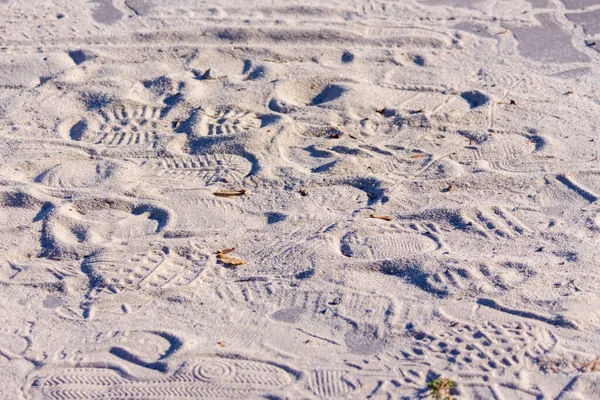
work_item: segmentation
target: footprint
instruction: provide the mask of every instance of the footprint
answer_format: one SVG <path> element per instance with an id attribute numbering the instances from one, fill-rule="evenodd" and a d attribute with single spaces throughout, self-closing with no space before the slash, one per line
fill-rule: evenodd
<path id="1" fill-rule="evenodd" d="M 245 177 L 249 175 L 252 169 L 252 163 L 244 157 L 232 154 L 211 154 L 207 155 L 172 157 L 168 157 L 146 161 L 141 164 L 141 168 L 145 177 L 169 184 L 174 180 L 187 186 L 192 186 L 197 187 L 199 183 L 206 185 L 210 185 L 218 182 L 229 183 L 240 183 Z"/>
<path id="2" fill-rule="evenodd" d="M 276 85 L 275 93 L 268 105 L 270 110 L 275 112 L 287 114 L 305 110 L 310 106 L 318 106 L 333 102 L 339 99 L 351 91 L 348 87 L 342 84 L 336 84 L 320 79 L 314 79 L 312 80 L 286 80 L 278 81 Z"/>
<path id="3" fill-rule="evenodd" d="M 383 331 L 394 323 L 400 307 L 391 297 L 356 292 L 349 290 L 345 292 L 323 291 L 307 291 L 286 287 L 285 284 L 261 281 L 252 281 L 216 287 L 215 291 L 218 298 L 230 304 L 238 304 L 250 306 L 261 304 L 271 310 L 279 311 L 284 310 L 293 310 L 294 315 L 305 315 L 310 318 L 315 319 L 335 317 L 339 318 L 353 326 L 367 326 L 376 327 Z"/>
<path id="4" fill-rule="evenodd" d="M 487 322 L 479 325 L 459 324 L 438 334 L 431 334 L 424 332 L 415 332 L 412 353 L 419 357 L 437 359 L 445 363 L 444 367 L 459 371 L 490 374 L 496 376 L 503 374 L 507 371 L 519 371 L 525 367 L 525 362 L 532 362 L 540 355 L 550 350 L 556 343 L 556 339 L 547 332 L 528 324 L 518 323 L 497 323 Z"/>
<path id="5" fill-rule="evenodd" d="M 239 205 L 238 199 L 219 199 L 214 196 L 209 197 L 205 192 L 199 193 L 190 192 L 192 193 L 186 193 L 170 203 L 171 207 L 178 216 L 177 222 L 172 225 L 166 235 L 175 237 L 180 233 L 185 236 L 186 232 L 189 234 L 202 234 L 208 230 L 225 230 L 238 229 L 242 227 L 249 228 L 258 228 L 267 225 L 267 216 L 257 214 L 250 212 Z"/>
<path id="6" fill-rule="evenodd" d="M 142 203 L 137 204 L 129 200 L 105 198 L 88 198 L 75 200 L 70 203 L 50 207 L 46 212 L 43 218 L 41 240 L 42 256 L 61 259 L 76 259 L 89 254 L 104 247 L 109 243 L 117 243 L 123 241 L 155 235 L 160 232 L 172 222 L 173 213 L 164 208 Z"/>
<path id="7" fill-rule="evenodd" d="M 349 232 L 343 236 L 340 242 L 340 250 L 344 256 L 361 259 L 371 259 L 376 260 L 400 258 L 418 254 L 422 254 L 436 250 L 439 246 L 434 240 L 427 236 L 415 233 L 400 231 L 389 229 L 382 229 L 378 230 L 369 230 Z"/>
<path id="8" fill-rule="evenodd" d="M 111 292 L 117 293 L 124 290 L 133 291 L 150 291 L 187 288 L 197 284 L 206 265 L 209 255 L 192 246 L 188 247 L 173 247 L 158 244 L 143 250 L 127 248 L 113 247 L 100 250 L 87 257 L 82 265 L 82 270 L 89 276 L 93 286 L 107 289 Z"/>
<path id="9" fill-rule="evenodd" d="M 327 186 L 311 188 L 308 191 L 307 198 L 323 209 L 329 211 L 345 213 L 345 214 L 365 206 L 369 203 L 369 197 L 365 191 L 346 185 L 327 185 Z"/>
<path id="10" fill-rule="evenodd" d="M 27 191 L 29 190 L 3 188 L 5 189 L 0 191 L 0 233 L 4 239 L 0 242 L 0 260 L 9 260 L 12 258 L 21 259 L 28 253 L 32 255 L 39 251 L 39 241 L 40 217 L 48 210 L 49 204 L 47 201 L 49 197 L 38 194 L 35 190 Z"/>
<path id="11" fill-rule="evenodd" d="M 487 239 L 509 239 L 522 236 L 527 236 L 531 235 L 535 232 L 511 212 L 505 208 L 500 206 L 493 206 L 491 207 L 480 207 L 469 209 L 459 210 L 458 212 L 448 213 L 448 222 L 451 229 L 459 230 L 481 236 Z"/>
<path id="12" fill-rule="evenodd" d="M 153 106 L 131 103 L 125 103 L 106 107 L 77 122 L 69 128 L 69 137 L 75 141 L 81 141 L 111 147 L 134 146 L 149 150 L 154 150 L 161 138 L 173 134 L 171 126 L 161 116 L 161 109 Z"/>
<path id="13" fill-rule="evenodd" d="M 233 135 L 242 132 L 251 131 L 260 128 L 261 123 L 257 116 L 253 113 L 248 111 L 239 111 L 232 109 L 216 112 L 212 112 L 201 110 L 196 110 L 187 122 L 186 120 L 184 127 L 190 130 L 193 136 L 200 137 L 204 136 L 225 135 Z"/>
<path id="14" fill-rule="evenodd" d="M 92 365 L 75 367 L 48 365 L 37 371 L 33 377 L 30 392 L 33 397 L 41 397 L 51 399 L 90 398 L 108 397 L 146 399 L 171 397 L 185 399 L 212 398 L 255 398 L 295 382 L 295 377 L 287 367 L 285 369 L 273 363 L 245 359 L 240 356 L 231 359 L 201 355 L 187 355 L 180 366 L 173 368 L 174 373 L 166 373 L 161 377 L 148 378 L 130 377 L 111 369 Z"/>
<path id="15" fill-rule="evenodd" d="M 63 162 L 43 172 L 35 178 L 35 182 L 40 183 L 47 186 L 61 188 L 88 188 L 97 187 L 108 183 L 117 184 L 122 184 L 135 180 L 135 171 L 128 169 L 126 173 L 123 166 L 115 162 L 107 160 L 78 160 L 80 161 Z"/>
<path id="16" fill-rule="evenodd" d="M 321 369 L 311 371 L 307 383 L 308 389 L 319 398 L 333 399 L 338 398 L 343 398 L 353 392 L 360 387 L 360 383 L 353 376 L 352 378 L 350 371 L 325 369 Z"/>
<path id="17" fill-rule="evenodd" d="M 428 290 L 445 296 L 454 294 L 472 296 L 476 297 L 482 294 L 490 294 L 503 292 L 512 289 L 528 280 L 537 274 L 535 270 L 523 263 L 507 261 L 501 264 L 488 263 L 484 263 L 474 266 L 463 265 L 459 266 L 447 266 L 444 271 L 434 273 L 428 276 L 425 281 Z"/>
<path id="18" fill-rule="evenodd" d="M 533 162 L 533 157 L 537 151 L 543 150 L 545 144 L 544 139 L 534 135 L 523 135 L 507 134 L 485 135 L 474 134 L 466 131 L 461 131 L 458 133 L 465 137 L 468 144 L 464 149 L 450 156 L 451 159 L 461 163 L 473 163 L 479 161 L 487 161 L 494 167 L 500 169 L 505 169 L 510 168 L 510 165 L 518 166 L 524 163 L 529 159 Z"/>

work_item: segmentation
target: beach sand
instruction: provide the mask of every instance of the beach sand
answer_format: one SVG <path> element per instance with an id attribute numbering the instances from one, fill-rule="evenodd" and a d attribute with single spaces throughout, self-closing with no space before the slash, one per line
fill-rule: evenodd
<path id="1" fill-rule="evenodd" d="M 0 398 L 5 399 L 196 399 L 200 398 L 299 399 L 337 398 L 408 399 L 431 396 L 471 399 L 600 399 L 600 246 L 600 136 L 600 3 L 596 0 L 429 0 L 409 1 L 347 0 L 314 1 L 228 0 L 216 2 L 185 0 L 0 0 Z"/>

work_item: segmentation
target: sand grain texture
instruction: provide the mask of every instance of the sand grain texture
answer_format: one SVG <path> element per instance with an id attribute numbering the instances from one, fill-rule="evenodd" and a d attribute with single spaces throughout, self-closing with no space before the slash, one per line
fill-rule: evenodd
<path id="1" fill-rule="evenodd" d="M 386 398 L 421 398 L 428 395 L 428 383 L 442 376 L 456 383 L 455 399 L 599 399 L 600 175 L 598 124 L 600 120 L 600 43 L 597 0 L 532 0 L 306 1 L 228 0 L 210 3 L 188 0 L 0 0 L 0 383 L 1 399 Z"/>

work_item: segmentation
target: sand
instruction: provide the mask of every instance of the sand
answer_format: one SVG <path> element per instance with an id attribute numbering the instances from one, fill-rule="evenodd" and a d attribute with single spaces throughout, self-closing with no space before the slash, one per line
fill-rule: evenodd
<path id="1" fill-rule="evenodd" d="M 598 157 L 600 109 L 600 3 L 595 0 L 434 0 L 404 1 L 356 0 L 307 1 L 227 0 L 216 2 L 185 0 L 0 0 L 0 398 L 5 399 L 161 399 L 236 398 L 299 399 L 336 398 L 409 399 L 432 396 L 427 384 L 449 378 L 456 385 L 451 396 L 466 399 L 600 399 L 600 247 L 600 162 Z"/>

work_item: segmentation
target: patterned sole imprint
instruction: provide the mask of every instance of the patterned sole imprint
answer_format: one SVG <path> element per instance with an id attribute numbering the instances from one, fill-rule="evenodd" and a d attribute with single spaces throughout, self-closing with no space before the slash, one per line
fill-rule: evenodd
<path id="1" fill-rule="evenodd" d="M 426 283 L 430 290 L 438 294 L 445 295 L 455 294 L 477 296 L 483 293 L 486 294 L 496 293 L 512 289 L 523 283 L 536 275 L 535 270 L 525 264 L 517 262 L 505 262 L 501 264 L 483 263 L 477 266 L 464 265 L 448 267 L 442 272 L 438 272 L 427 277 Z"/>
<path id="2" fill-rule="evenodd" d="M 250 112 L 240 112 L 232 110 L 221 111 L 213 114 L 198 109 L 192 116 L 189 121 L 193 134 L 196 136 L 231 135 L 260 128 L 260 121 L 254 113 Z"/>
<path id="3" fill-rule="evenodd" d="M 174 248 L 155 246 L 146 250 L 130 255 L 131 251 L 127 252 L 109 249 L 99 251 L 86 259 L 82 267 L 100 287 L 105 288 L 115 293 L 124 290 L 159 289 L 172 289 L 192 286 L 197 282 L 205 266 L 208 255 L 196 250 L 191 246 L 187 248 Z"/>
<path id="4" fill-rule="evenodd" d="M 430 239 L 421 235 L 404 232 L 376 232 L 366 235 L 362 235 L 356 232 L 349 232 L 341 240 L 341 250 L 344 255 L 364 259 L 382 259 L 402 257 L 413 254 L 420 254 L 432 251 L 438 247 L 437 243 Z"/>
<path id="5" fill-rule="evenodd" d="M 172 133 L 169 124 L 161 118 L 161 109 L 145 105 L 127 103 L 116 106 L 105 108 L 86 119 L 82 119 L 70 128 L 69 136 L 74 140 L 114 147 L 119 146 L 138 146 L 147 150 L 154 149 L 160 137 Z"/>
<path id="6" fill-rule="evenodd" d="M 479 325 L 459 324 L 437 335 L 422 333 L 415 334 L 415 342 L 412 352 L 418 356 L 430 356 L 436 358 L 460 371 L 499 374 L 508 369 L 521 369 L 527 359 L 534 360 L 555 346 L 556 338 L 528 324 L 516 323 L 495 324 L 490 322 Z"/>
<path id="7" fill-rule="evenodd" d="M 501 238 L 508 239 L 519 236 L 532 234 L 533 230 L 528 227 L 515 216 L 505 208 L 498 206 L 492 207 L 482 207 L 473 209 L 466 212 L 462 212 L 450 222 L 455 228 L 476 233 L 488 239 L 496 238 L 501 239 Z"/>
<path id="8" fill-rule="evenodd" d="M 330 315 L 326 310 L 334 311 L 334 315 L 344 319 L 353 321 L 358 324 L 385 325 L 392 324 L 395 317 L 399 310 L 399 306 L 389 297 L 358 293 L 359 292 L 341 293 L 322 291 L 307 291 L 285 288 L 266 282 L 252 281 L 217 287 L 215 292 L 219 298 L 231 303 L 244 304 L 258 303 L 263 304 L 268 304 L 272 310 L 292 310 L 300 314 L 306 314 L 317 319 L 325 314 Z"/>
<path id="9" fill-rule="evenodd" d="M 33 394 L 40 395 L 45 399 L 96 399 L 100 398 L 143 399 L 175 398 L 179 399 L 216 398 L 254 398 L 271 390 L 278 389 L 293 382 L 292 376 L 283 369 L 269 363 L 237 359 L 213 358 L 204 357 L 188 360 L 170 376 L 145 380 L 137 378 L 129 378 L 109 369 L 103 368 L 77 368 L 69 367 L 54 369 L 49 369 L 47 373 L 42 372 L 32 385 Z"/>
<path id="10" fill-rule="evenodd" d="M 218 182 L 238 182 L 251 173 L 252 165 L 246 158 L 240 156 L 229 154 L 214 154 L 210 155 L 179 157 L 174 157 L 148 161 L 143 163 L 142 166 L 147 172 L 147 176 L 157 179 L 175 179 L 182 182 L 187 181 L 195 185 L 199 182 L 208 185 Z"/>
<path id="11" fill-rule="evenodd" d="M 319 398 L 325 398 L 329 399 L 336 398 L 341 398 L 356 390 L 359 384 L 348 377 L 348 371 L 338 370 L 315 370 L 310 373 L 308 381 L 308 389 Z"/>

